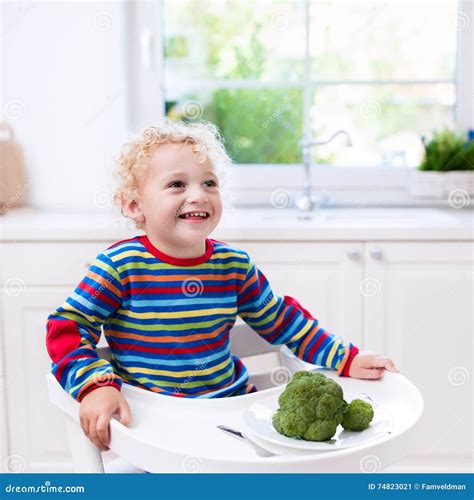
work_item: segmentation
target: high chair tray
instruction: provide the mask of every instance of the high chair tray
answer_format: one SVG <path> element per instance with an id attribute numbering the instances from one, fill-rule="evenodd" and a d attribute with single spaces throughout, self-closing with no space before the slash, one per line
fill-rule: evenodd
<path id="1" fill-rule="evenodd" d="M 410 453 L 410 438 L 413 427 L 423 412 L 423 399 L 417 388 L 402 375 L 386 372 L 382 380 L 370 381 L 339 377 L 331 370 L 321 369 L 322 373 L 335 380 L 343 387 L 344 393 L 352 394 L 367 393 L 391 416 L 391 431 L 375 440 L 330 452 L 290 448 L 265 441 L 254 435 L 244 422 L 244 414 L 250 406 L 262 399 L 278 393 L 285 389 L 282 385 L 242 396 L 218 399 L 187 399 L 160 395 L 124 384 L 122 390 L 132 410 L 132 421 L 128 428 L 112 418 L 110 449 L 128 462 L 146 471 L 177 473 L 200 472 L 204 473 L 225 472 L 377 472 Z M 51 401 L 77 422 L 79 404 L 66 393 L 52 375 L 47 375 Z M 234 428 L 250 435 L 259 444 L 280 455 L 266 458 L 258 456 L 250 446 L 230 437 L 216 427 L 220 424 Z M 306 369 L 316 367 L 304 363 Z M 79 426 L 77 432 L 82 432 Z"/>

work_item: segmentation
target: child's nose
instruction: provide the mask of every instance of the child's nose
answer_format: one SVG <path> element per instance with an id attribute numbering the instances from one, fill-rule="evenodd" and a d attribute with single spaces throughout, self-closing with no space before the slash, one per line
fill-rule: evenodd
<path id="1" fill-rule="evenodd" d="M 188 202 L 202 202 L 207 201 L 207 196 L 205 192 L 203 191 L 201 187 L 192 187 L 189 189 L 188 196 Z"/>

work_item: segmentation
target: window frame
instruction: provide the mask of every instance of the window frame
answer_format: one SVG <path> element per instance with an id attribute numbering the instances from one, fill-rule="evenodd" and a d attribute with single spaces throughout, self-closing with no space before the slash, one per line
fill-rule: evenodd
<path id="1" fill-rule="evenodd" d="M 128 56 L 129 78 L 129 100 L 133 105 L 129 107 L 129 122 L 132 129 L 144 127 L 165 117 L 164 103 L 166 91 L 164 79 L 163 22 L 163 0 L 138 2 L 128 0 L 127 7 Z M 311 176 L 316 196 L 326 193 L 332 203 L 357 203 L 359 197 L 366 205 L 386 203 L 403 205 L 414 204 L 408 193 L 408 185 L 416 167 L 374 166 L 339 166 L 316 164 L 311 166 Z M 474 43 L 474 0 L 458 0 L 458 11 L 467 15 L 471 22 L 457 32 L 456 76 L 452 79 L 428 80 L 354 80 L 350 81 L 334 80 L 312 81 L 309 86 L 344 84 L 394 84 L 405 85 L 454 83 L 456 91 L 455 128 L 461 131 L 474 128 L 474 101 L 472 97 L 474 65 L 472 54 Z M 271 193 L 279 189 L 285 189 L 296 196 L 303 186 L 303 163 L 293 164 L 240 164 L 232 170 L 232 193 L 239 204 L 269 204 Z M 232 88 L 305 88 L 304 82 L 291 82 L 283 81 L 263 82 L 256 80 L 204 80 L 197 82 L 189 80 L 180 83 L 180 87 L 197 89 Z M 272 175 L 268 176 L 268 168 L 272 168 Z"/>

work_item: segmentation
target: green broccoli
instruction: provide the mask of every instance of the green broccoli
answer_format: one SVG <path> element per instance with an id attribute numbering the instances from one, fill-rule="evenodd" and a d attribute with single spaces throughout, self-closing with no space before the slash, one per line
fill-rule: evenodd
<path id="1" fill-rule="evenodd" d="M 279 407 L 273 416 L 272 423 L 276 431 L 286 436 L 311 441 L 326 441 L 335 435 L 338 425 L 342 424 L 346 430 L 362 430 L 368 427 L 373 417 L 372 407 L 367 403 L 361 400 L 354 400 L 349 406 L 344 399 L 342 387 L 338 383 L 322 374 L 317 372 L 300 371 L 295 373 L 278 399 Z"/>
<path id="2" fill-rule="evenodd" d="M 372 406 L 368 403 L 359 399 L 355 399 L 349 404 L 342 420 L 342 425 L 345 430 L 352 431 L 362 431 L 369 427 L 370 423 L 373 419 L 374 413 Z"/>
<path id="3" fill-rule="evenodd" d="M 278 400 L 279 407 L 273 417 L 272 423 L 276 431 L 286 436 L 313 441 L 324 441 L 333 437 L 339 424 L 341 424 L 347 404 L 343 397 L 343 390 L 336 382 L 319 373 L 300 371 L 295 373 Z"/>

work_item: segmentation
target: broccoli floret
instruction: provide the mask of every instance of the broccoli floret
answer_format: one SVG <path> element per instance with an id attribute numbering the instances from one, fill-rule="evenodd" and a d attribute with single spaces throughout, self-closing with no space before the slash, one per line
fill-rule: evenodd
<path id="1" fill-rule="evenodd" d="M 343 416 L 342 425 L 345 430 L 352 431 L 362 431 L 369 427 L 374 415 L 373 407 L 368 403 L 360 399 L 356 399 L 349 404 L 346 411 Z"/>
<path id="2" fill-rule="evenodd" d="M 336 432 L 337 428 L 337 422 L 330 420 L 317 420 L 310 425 L 307 429 L 304 435 L 304 440 L 315 441 L 325 441 L 333 437 Z"/>
<path id="3" fill-rule="evenodd" d="M 279 407 L 273 417 L 273 425 L 276 431 L 286 436 L 313 441 L 324 441 L 333 437 L 336 432 L 337 426 L 342 423 L 347 406 L 347 402 L 343 399 L 343 391 L 340 385 L 320 373 L 316 373 L 304 371 L 300 371 L 295 373 L 278 399 Z"/>

